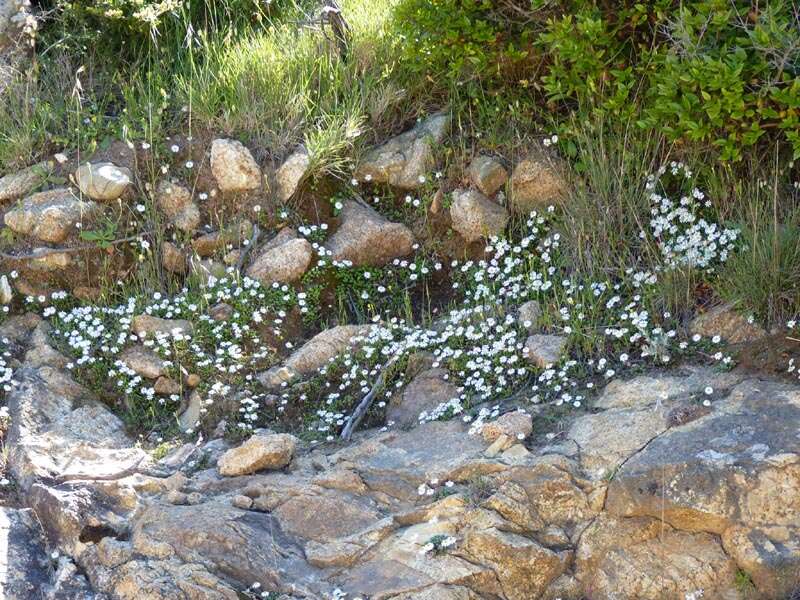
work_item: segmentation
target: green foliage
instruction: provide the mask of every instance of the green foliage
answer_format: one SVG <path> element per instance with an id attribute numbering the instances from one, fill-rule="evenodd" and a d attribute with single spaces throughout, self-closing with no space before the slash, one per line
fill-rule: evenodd
<path id="1" fill-rule="evenodd" d="M 321 297 L 326 289 L 333 295 L 344 322 L 368 322 L 377 316 L 385 315 L 413 317 L 413 309 L 409 309 L 412 294 L 417 303 L 424 305 L 430 301 L 427 283 L 436 267 L 433 260 L 417 254 L 412 260 L 402 261 L 382 267 L 346 267 L 329 264 L 315 267 L 307 272 L 303 278 L 309 309 L 304 318 L 308 324 L 319 323 L 324 312 L 320 310 Z"/>
<path id="2" fill-rule="evenodd" d="M 734 585 L 740 593 L 747 595 L 747 597 L 757 592 L 755 585 L 750 575 L 741 569 L 737 569 L 735 576 Z"/>
<path id="3" fill-rule="evenodd" d="M 79 2 L 60 0 L 43 0 L 42 22 L 36 35 L 36 49 L 30 69 L 14 73 L 0 104 L 0 170 L 22 167 L 49 153 L 71 148 L 91 154 L 103 140 L 118 139 L 155 141 L 176 130 L 186 119 L 182 98 L 172 93 L 176 76 L 190 70 L 201 37 L 213 35 L 230 39 L 267 24 L 273 13 L 280 14 L 277 6 L 255 0 L 194 0 L 190 2 L 171 0 L 90 0 Z"/>
<path id="4" fill-rule="evenodd" d="M 484 135 L 486 146 L 515 142 L 520 125 L 532 131 L 552 122 L 565 124 L 572 113 L 632 120 L 682 146 L 698 147 L 726 161 L 739 161 L 748 148 L 775 138 L 800 158 L 800 35 L 792 1 L 780 0 L 756 6 L 742 0 L 620 0 L 424 0 L 342 1 L 342 9 L 351 31 L 346 59 L 327 35 L 299 24 L 318 14 L 318 4 L 237 0 L 89 0 L 85 2 L 47 0 L 37 46 L 43 50 L 29 72 L 16 75 L 0 107 L 0 169 L 27 165 L 45 153 L 72 147 L 90 153 L 104 139 L 146 140 L 150 144 L 186 126 L 220 130 L 283 154 L 302 142 L 312 152 L 312 175 L 344 175 L 350 168 L 348 160 L 373 130 L 384 133 L 415 116 L 424 105 L 447 103 Z"/>
<path id="5" fill-rule="evenodd" d="M 800 157 L 800 33 L 795 26 L 796 15 L 790 2 L 777 1 L 756 9 L 751 2 L 718 0 L 624 2 L 606 3 L 593 0 L 510 2 L 443 0 L 407 0 L 398 7 L 397 18 L 404 40 L 404 55 L 411 71 L 424 74 L 432 85 L 443 90 L 466 85 L 470 88 L 531 88 L 534 99 L 548 100 L 548 107 L 606 115 L 624 119 L 635 118 L 641 127 L 665 133 L 669 140 L 712 147 L 722 161 L 740 161 L 743 151 L 768 135 L 789 144 L 795 157 Z M 540 109 L 541 102 L 531 102 L 531 109 Z"/>
<path id="6" fill-rule="evenodd" d="M 109 219 L 102 227 L 95 230 L 82 230 L 80 233 L 80 238 L 85 241 L 94 243 L 101 249 L 106 249 L 110 247 L 112 242 L 116 239 L 117 233 L 117 224 Z"/>
<path id="7" fill-rule="evenodd" d="M 604 19 L 597 11 L 591 10 L 550 20 L 546 32 L 541 36 L 540 41 L 551 61 L 542 79 L 543 89 L 551 101 L 577 102 L 591 109 L 596 103 L 598 108 L 614 113 L 631 111 L 632 105 L 628 102 L 637 79 L 629 60 L 631 40 L 621 45 L 609 19 Z"/>
<path id="8" fill-rule="evenodd" d="M 432 545 L 434 554 L 439 554 L 444 553 L 447 547 L 446 544 L 449 536 L 442 534 L 438 534 L 429 538 L 427 544 Z"/>
<path id="9" fill-rule="evenodd" d="M 442 77 L 459 82 L 478 78 L 485 81 L 501 81 L 509 79 L 509 71 L 526 68 L 521 64 L 530 58 L 529 50 L 533 29 L 523 28 L 518 21 L 507 17 L 497 3 L 490 0 L 412 0 L 401 3 L 398 7 L 395 17 L 404 37 L 404 55 L 414 73 L 427 76 L 432 83 L 439 84 L 435 79 Z"/>
<path id="10" fill-rule="evenodd" d="M 709 0 L 681 5 L 676 18 L 668 24 L 669 34 L 663 48 L 653 54 L 654 65 L 643 121 L 644 126 L 661 128 L 671 139 L 707 143 L 717 147 L 723 160 L 740 160 L 744 149 L 753 145 L 772 128 L 778 130 L 791 145 L 795 158 L 800 157 L 800 124 L 797 119 L 800 105 L 800 36 L 795 23 L 796 16 L 789 2 L 774 2 L 758 11 L 748 2 L 729 2 L 725 0 Z"/>

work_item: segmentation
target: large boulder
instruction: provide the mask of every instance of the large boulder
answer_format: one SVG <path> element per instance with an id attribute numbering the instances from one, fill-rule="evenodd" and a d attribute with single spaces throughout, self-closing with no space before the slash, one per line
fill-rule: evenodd
<path id="1" fill-rule="evenodd" d="M 609 384 L 588 412 L 576 417 L 545 445 L 517 443 L 532 432 L 532 418 L 520 409 L 504 413 L 480 427 L 458 419 L 421 423 L 417 427 L 360 431 L 351 446 L 311 445 L 298 454 L 291 436 L 261 432 L 236 449 L 221 439 L 188 443 L 154 465 L 125 432 L 121 422 L 64 371 L 66 359 L 47 346 L 47 326 L 38 316 L 8 318 L 0 333 L 23 363 L 7 396 L 11 422 L 7 437 L 10 473 L 61 558 L 54 579 L 77 585 L 56 595 L 38 569 L 43 553 L 25 511 L 0 511 L 0 589 L 12 599 L 46 591 L 45 598 L 90 600 L 72 558 L 101 598 L 235 600 L 241 592 L 319 598 L 342 596 L 380 599 L 439 600 L 590 598 L 600 600 L 704 597 L 737 600 L 750 597 L 789 598 L 800 586 L 800 389 L 787 383 L 697 367 L 645 374 Z M 331 330 L 313 346 L 300 348 L 293 358 L 296 368 L 314 370 L 352 343 L 353 330 Z M 425 363 L 417 382 L 442 373 Z M 502 452 L 488 452 L 504 437 L 515 442 Z"/>
<path id="2" fill-rule="evenodd" d="M 294 352 L 285 362 L 282 366 L 274 367 L 258 376 L 260 382 L 268 387 L 277 387 L 300 376 L 306 376 L 312 374 L 327 364 L 333 358 L 352 346 L 356 338 L 366 335 L 372 328 L 368 325 L 341 325 L 322 331 Z"/>
<path id="3" fill-rule="evenodd" d="M 166 336 L 177 334 L 186 335 L 191 335 L 193 331 L 193 325 L 188 320 L 178 319 L 166 319 L 146 314 L 142 314 L 134 317 L 131 325 L 131 330 L 140 337 L 157 336 L 161 335 Z"/>
<path id="4" fill-rule="evenodd" d="M 406 528 L 372 548 L 363 558 L 361 562 L 340 575 L 336 581 L 348 595 L 375 598 L 389 598 L 440 584 L 447 585 L 462 585 L 478 589 L 482 592 L 499 592 L 491 567 L 463 558 L 452 553 L 444 553 L 434 557 L 426 556 L 423 550 L 430 539 L 436 536 L 451 536 L 456 534 L 456 523 L 442 520 L 428 523 L 419 523 Z M 493 597 L 488 594 L 483 597 Z"/>
<path id="5" fill-rule="evenodd" d="M 670 372 L 639 375 L 630 379 L 616 379 L 608 383 L 593 404 L 595 408 L 612 409 L 642 408 L 660 402 L 667 403 L 677 399 L 703 396 L 706 388 L 710 387 L 718 394 L 729 391 L 743 380 L 743 375 L 738 372 L 727 372 L 705 367 L 683 366 Z"/>
<path id="6" fill-rule="evenodd" d="M 420 122 L 412 129 L 391 139 L 382 145 L 368 152 L 360 162 L 355 173 L 355 178 L 363 182 L 385 183 L 403 189 L 416 189 L 422 185 L 429 170 L 433 167 L 434 149 L 444 139 L 449 123 L 449 116 L 444 114 L 435 114 Z"/>
<path id="7" fill-rule="evenodd" d="M 662 589 L 675 594 L 701 589 L 718 597 L 739 598 L 731 590 L 737 569 L 743 571 L 764 597 L 780 597 L 800 587 L 800 522 L 797 518 L 800 496 L 800 389 L 778 382 L 743 379 L 742 374 L 724 374 L 696 368 L 681 374 L 640 376 L 626 383 L 612 384 L 595 405 L 606 409 L 577 419 L 566 435 L 578 450 L 581 466 L 604 495 L 604 520 L 597 520 L 590 533 L 582 535 L 580 552 L 604 558 L 578 568 L 586 589 L 600 590 L 606 598 L 618 589 L 630 590 L 635 597 L 657 598 Z M 709 390 L 717 399 L 707 407 L 699 401 L 709 397 Z"/>
<path id="8" fill-rule="evenodd" d="M 240 141 L 228 139 L 217 139 L 212 142 L 210 156 L 211 170 L 221 191 L 226 192 L 243 192 L 258 189 L 261 184 L 261 172 L 250 151 Z"/>
<path id="9" fill-rule="evenodd" d="M 439 405 L 459 397 L 460 393 L 455 385 L 448 380 L 448 375 L 446 369 L 429 369 L 417 375 L 408 385 L 402 394 L 395 394 L 392 398 L 386 411 L 386 420 L 400 427 L 409 427 L 418 423 Z"/>
<path id="10" fill-rule="evenodd" d="M 503 414 L 497 419 L 483 425 L 481 429 L 481 434 L 485 441 L 492 443 L 502 436 L 506 436 L 511 439 L 518 440 L 523 440 L 531 434 L 533 427 L 533 421 L 531 415 L 521 410 L 517 410 Z"/>
<path id="11" fill-rule="evenodd" d="M 510 206 L 513 212 L 517 214 L 526 215 L 535 210 L 541 212 L 550 205 L 554 205 L 562 200 L 568 189 L 568 185 L 562 174 L 562 167 L 553 159 L 543 154 L 532 154 L 518 162 L 514 169 L 510 181 L 511 188 L 510 201 Z"/>
<path id="12" fill-rule="evenodd" d="M 74 253 L 53 251 L 53 249 L 48 247 L 37 247 L 32 250 L 30 258 L 26 260 L 28 268 L 35 272 L 46 273 L 61 271 L 65 270 L 73 264 Z"/>
<path id="13" fill-rule="evenodd" d="M 479 155 L 474 158 L 469 165 L 468 172 L 471 182 L 479 191 L 487 196 L 492 196 L 505 184 L 508 179 L 508 173 L 500 161 L 493 157 L 484 155 Z"/>
<path id="14" fill-rule="evenodd" d="M 163 241 L 161 247 L 161 257 L 162 265 L 167 272 L 178 274 L 185 274 L 188 268 L 186 252 L 173 243 L 168 241 Z"/>
<path id="15" fill-rule="evenodd" d="M 556 526 L 573 535 L 582 525 L 596 516 L 598 506 L 593 506 L 591 495 L 591 487 L 582 477 L 576 464 L 560 456 L 536 457 L 522 465 L 510 469 L 498 475 L 498 479 L 512 483 L 520 487 L 527 497 L 527 505 L 535 519 L 543 525 L 536 528 L 537 535 L 548 526 Z"/>
<path id="16" fill-rule="evenodd" d="M 61 243 L 84 223 L 89 222 L 100 213 L 100 207 L 92 201 L 81 201 L 70 189 L 55 189 L 34 194 L 24 199 L 19 206 L 8 211 L 4 217 L 5 224 L 16 233 L 32 236 L 44 242 Z"/>
<path id="17" fill-rule="evenodd" d="M 690 332 L 709 338 L 719 336 L 726 341 L 733 344 L 747 343 L 761 339 L 767 335 L 766 331 L 741 314 L 730 304 L 723 304 L 710 309 L 694 318 L 690 324 Z"/>
<path id="18" fill-rule="evenodd" d="M 381 266 L 395 258 L 406 256 L 412 252 L 414 241 L 412 232 L 404 224 L 391 222 L 369 207 L 348 199 L 344 204 L 341 214 L 341 224 L 336 232 L 326 243 L 326 247 L 331 253 L 331 258 L 335 261 L 348 261 L 355 266 Z"/>
<path id="19" fill-rule="evenodd" d="M 5 441 L 10 451 L 8 457 L 9 471 L 19 486 L 20 498 L 36 512 L 38 522 L 54 545 L 73 557 L 86 541 L 101 532 L 124 532 L 126 518 L 136 507 L 136 496 L 132 488 L 121 482 L 150 466 L 149 457 L 126 435 L 124 423 L 63 371 L 63 363 L 53 349 L 46 350 L 39 334 L 34 331 L 33 346 L 26 354 L 26 366 L 14 374 L 17 382 L 7 396 L 8 409 L 12 417 Z"/>
<path id="20" fill-rule="evenodd" d="M 189 189 L 176 183 L 164 180 L 160 182 L 157 188 L 155 198 L 156 204 L 175 228 L 185 232 L 192 233 L 199 227 L 201 220 L 199 208 L 192 199 L 192 195 Z"/>
<path id="21" fill-rule="evenodd" d="M 124 350 L 120 355 L 119 360 L 129 369 L 135 373 L 147 379 L 157 379 L 166 374 L 166 364 L 164 360 L 153 351 L 141 345 L 135 345 Z"/>
<path id="22" fill-rule="evenodd" d="M 406 427 L 418 424 L 423 414 L 428 414 L 440 405 L 454 399 L 458 399 L 460 395 L 459 388 L 447 379 L 447 370 L 437 368 L 427 370 L 417 375 L 401 394 L 395 394 L 389 402 L 386 415 L 387 421 L 401 427 Z"/>
<path id="23" fill-rule="evenodd" d="M 662 432 L 626 461 L 609 485 L 606 507 L 610 514 L 621 516 L 648 516 L 661 518 L 678 529 L 722 534 L 732 525 L 743 524 L 752 527 L 800 527 L 796 512 L 791 507 L 800 508 L 800 404 L 800 391 L 785 385 L 750 380 L 736 386 L 725 401 L 714 405 L 710 413 L 682 426 Z"/>
<path id="24" fill-rule="evenodd" d="M 63 480 L 111 476 L 134 468 L 146 458 L 144 452 L 136 448 L 126 434 L 123 423 L 111 413 L 84 388 L 63 372 L 50 366 L 36 368 L 23 368 L 14 375 L 18 383 L 7 397 L 10 413 L 14 416 L 8 433 L 7 442 L 10 449 L 9 463 L 12 474 L 23 490 L 27 490 L 38 479 L 51 479 L 56 476 Z"/>
<path id="25" fill-rule="evenodd" d="M 47 584 L 47 561 L 35 516 L 30 510 L 18 510 L 0 507 L 0 597 L 9 600 L 26 600 L 34 597 Z"/>
<path id="26" fill-rule="evenodd" d="M 246 587 L 256 582 L 265 590 L 302 593 L 309 593 L 308 586 L 317 571 L 305 562 L 297 539 L 284 532 L 277 518 L 270 514 L 240 510 L 227 503 L 212 501 L 193 506 L 176 506 L 157 503 L 145 508 L 133 522 L 131 541 L 135 554 L 150 560 L 177 560 L 184 564 L 200 566 Z M 185 596 L 199 599 L 207 596 Z M 335 519 L 335 515 L 329 515 L 329 519 Z M 217 578 L 208 578 L 209 583 Z M 208 596 L 229 598 L 230 596 Z"/>
<path id="27" fill-rule="evenodd" d="M 796 527 L 785 528 L 781 527 L 752 528 L 745 526 L 734 526 L 727 529 L 722 536 L 722 546 L 743 572 L 747 574 L 758 591 L 768 598 L 791 598 L 800 588 L 800 528 Z"/>
<path id="28" fill-rule="evenodd" d="M 311 162 L 309 154 L 304 150 L 298 150 L 289 156 L 277 170 L 275 176 L 277 187 L 278 197 L 281 202 L 286 202 L 293 196 L 309 169 Z"/>
<path id="29" fill-rule="evenodd" d="M 718 394 L 724 393 L 742 380 L 741 375 L 734 373 L 720 373 L 708 368 L 690 367 L 668 373 L 656 373 L 638 376 L 628 380 L 616 380 L 609 383 L 594 403 L 594 407 L 603 411 L 581 416 L 574 420 L 567 435 L 581 450 L 581 460 L 584 471 L 590 478 L 597 479 L 613 476 L 619 467 L 640 449 L 672 427 L 690 422 L 711 412 L 696 400 L 706 397 L 705 391 L 709 386 Z"/>
<path id="30" fill-rule="evenodd" d="M 95 589 L 105 592 L 111 597 L 121 600 L 137 600 L 144 598 L 151 600 L 172 600 L 176 598 L 185 598 L 195 600 L 238 600 L 241 596 L 233 587 L 201 566 L 174 559 L 161 560 L 140 558 L 128 560 L 121 560 L 118 555 L 103 553 L 102 549 L 110 544 L 103 539 L 99 545 L 90 545 L 81 557 L 82 566 L 90 578 Z M 133 554 L 130 543 L 122 543 L 127 549 L 127 554 Z"/>
<path id="31" fill-rule="evenodd" d="M 329 492 L 321 492 L 311 489 L 291 496 L 281 502 L 271 511 L 279 520 L 284 531 L 300 538 L 321 543 L 334 542 L 343 538 L 356 537 L 364 530 L 376 524 L 381 518 L 380 512 L 367 500 L 345 494 Z"/>
<path id="32" fill-rule="evenodd" d="M 10 173 L 0 178 L 0 202 L 4 202 L 17 199 L 28 195 L 46 182 L 49 175 L 53 172 L 54 164 L 52 161 L 45 161 L 14 173 Z"/>
<path id="33" fill-rule="evenodd" d="M 289 283 L 299 280 L 306 271 L 311 263 L 314 253 L 311 244 L 304 238 L 297 235 L 295 231 L 289 228 L 284 228 L 271 240 L 262 247 L 250 266 L 247 270 L 247 276 L 267 285 L 274 283 Z"/>
<path id="34" fill-rule="evenodd" d="M 295 451 L 296 441 L 293 436 L 285 434 L 262 435 L 258 434 L 251 437 L 243 444 L 226 452 L 218 461 L 218 468 L 221 475 L 228 476 L 235 476 L 251 474 L 261 470 L 268 470 L 281 469 L 290 463 Z"/>
<path id="35" fill-rule="evenodd" d="M 517 317 L 517 322 L 521 325 L 531 334 L 535 332 L 538 328 L 538 322 L 542 315 L 542 309 L 540 303 L 534 300 L 530 300 L 519 306 Z"/>
<path id="36" fill-rule="evenodd" d="M 581 449 L 581 457 L 583 468 L 590 477 L 598 479 L 613 476 L 616 471 L 629 457 L 669 428 L 669 419 L 666 409 L 655 409 L 649 405 L 644 407 L 617 409 L 582 416 L 576 419 L 569 429 L 568 437 Z"/>
<path id="37" fill-rule="evenodd" d="M 125 167 L 119 167 L 109 162 L 85 163 L 79 166 L 75 173 L 75 181 L 83 194 L 94 200 L 105 201 L 115 200 L 121 196 L 132 183 L 133 176 L 131 170 Z"/>
<path id="38" fill-rule="evenodd" d="M 74 564 L 63 555 L 56 560 L 46 552 L 46 548 L 37 515 L 30 509 L 17 509 L 0 507 L 0 596 L 5 600 L 28 600 L 34 598 L 43 598 L 49 600 L 101 600 L 91 589 L 85 577 L 78 572 Z"/>
<path id="39" fill-rule="evenodd" d="M 238 246 L 244 243 L 252 237 L 254 228 L 253 223 L 246 219 L 235 222 L 217 231 L 210 232 L 202 235 L 192 240 L 192 247 L 199 257 L 209 257 L 217 252 L 225 249 L 231 246 Z"/>
<path id="40" fill-rule="evenodd" d="M 524 349 L 526 359 L 537 367 L 543 368 L 556 363 L 562 358 L 567 342 L 567 337 L 558 335 L 548 334 L 534 334 L 527 338 Z"/>
<path id="41" fill-rule="evenodd" d="M 343 464 L 353 468 L 372 492 L 407 501 L 418 497 L 418 486 L 435 479 L 441 481 L 469 481 L 482 475 L 500 472 L 506 468 L 494 462 L 484 460 L 483 455 L 486 445 L 478 436 L 467 435 L 465 426 L 459 420 L 426 422 L 408 432 L 392 431 L 375 436 L 359 445 L 341 450 L 332 456 L 332 465 Z"/>
<path id="42" fill-rule="evenodd" d="M 570 557 L 569 552 L 557 553 L 522 535 L 493 529 L 468 532 L 465 536 L 461 551 L 477 563 L 489 565 L 496 574 L 504 597 L 510 600 L 524 600 L 541 597 L 549 585 L 566 570 Z"/>
<path id="43" fill-rule="evenodd" d="M 468 242 L 474 242 L 484 238 L 496 236 L 502 234 L 510 217 L 505 208 L 494 202 L 476 190 L 455 190 L 452 195 L 452 203 L 450 207 L 450 215 L 453 229 L 459 233 Z"/>
<path id="44" fill-rule="evenodd" d="M 576 557 L 576 571 L 583 588 L 595 598 L 610 599 L 620 597 L 654 600 L 666 598 L 687 598 L 700 591 L 704 597 L 739 600 L 742 596 L 736 585 L 737 566 L 725 553 L 718 539 L 711 535 L 676 531 L 670 526 L 653 519 L 617 519 L 604 515 L 595 520 L 582 535 Z"/>

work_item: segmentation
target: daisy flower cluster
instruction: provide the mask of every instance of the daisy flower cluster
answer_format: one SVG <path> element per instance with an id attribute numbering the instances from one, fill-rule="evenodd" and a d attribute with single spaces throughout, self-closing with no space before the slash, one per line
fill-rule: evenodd
<path id="1" fill-rule="evenodd" d="M 278 593 L 262 589 L 262 585 L 258 582 L 254 582 L 247 590 L 243 590 L 242 593 L 245 597 L 257 600 L 275 600 L 279 597 Z"/>
<path id="2" fill-rule="evenodd" d="M 6 338 L 0 339 L 0 385 L 2 388 L 3 392 L 9 392 L 15 384 L 13 377 L 14 372 L 11 363 L 12 356 L 9 347 L 10 341 Z"/>
<path id="3" fill-rule="evenodd" d="M 420 550 L 419 553 L 423 555 L 434 554 L 441 554 L 452 548 L 457 544 L 457 540 L 455 537 L 442 534 L 431 537 L 428 541 Z"/>
<path id="4" fill-rule="evenodd" d="M 462 287 L 467 293 L 462 306 L 451 311 L 429 327 L 414 324 L 395 316 L 382 320 L 376 315 L 375 324 L 368 333 L 356 341 L 357 350 L 346 354 L 336 362 L 338 386 L 333 384 L 330 377 L 333 365 L 327 365 L 319 372 L 325 379 L 324 407 L 319 411 L 320 421 L 309 426 L 313 431 L 328 433 L 328 439 L 343 424 L 346 416 L 342 409 L 350 406 L 370 390 L 373 382 L 389 362 L 405 362 L 412 354 L 429 353 L 434 357 L 433 367 L 445 367 L 459 385 L 460 398 L 451 400 L 452 411 L 461 412 L 460 404 L 475 392 L 482 400 L 510 391 L 529 372 L 521 357 L 524 343 L 512 314 L 504 314 L 504 306 L 518 296 L 528 297 L 531 291 L 524 281 L 523 272 L 529 270 L 533 255 L 525 251 L 536 239 L 544 219 L 535 215 L 529 223 L 534 232 L 517 246 L 498 239 L 486 250 L 492 257 L 487 261 L 461 263 L 452 261 L 449 272 L 460 280 L 452 283 L 457 290 Z M 383 409 L 395 393 L 401 393 L 406 381 L 400 368 L 385 379 L 383 397 L 375 406 Z M 538 273 L 533 277 L 535 290 L 548 275 L 545 267 L 543 275 Z M 292 389 L 281 395 L 286 404 L 292 396 Z M 550 249 L 555 243 L 550 238 L 542 243 Z M 551 261 L 548 252 L 543 251 L 545 261 Z M 433 412 L 442 417 L 443 410 Z"/>
<path id="5" fill-rule="evenodd" d="M 798 319 L 792 319 L 787 322 L 786 327 L 788 334 L 788 339 L 800 343 L 800 333 L 797 332 L 798 326 Z M 795 358 L 791 357 L 788 362 L 786 373 L 800 380 L 800 366 Z"/>
<path id="6" fill-rule="evenodd" d="M 671 269 L 689 267 L 712 271 L 717 264 L 724 263 L 729 256 L 740 233 L 737 229 L 725 228 L 703 216 L 712 206 L 711 202 L 702 191 L 691 185 L 693 174 L 683 163 L 672 161 L 669 166 L 662 166 L 655 175 L 650 175 L 646 183 L 652 207 L 650 225 L 652 234 L 657 241 L 667 267 Z M 668 190 L 674 187 L 681 192 L 679 200 L 671 198 Z"/>
<path id="7" fill-rule="evenodd" d="M 379 396 L 372 408 L 376 419 L 397 394 L 401 394 L 409 380 L 403 367 L 415 355 L 431 356 L 433 368 L 445 368 L 445 376 L 455 387 L 458 395 L 419 415 L 420 422 L 457 417 L 474 424 L 473 431 L 499 414 L 499 405 L 489 409 L 485 406 L 525 389 L 531 402 L 581 407 L 597 381 L 607 381 L 623 370 L 644 362 L 667 364 L 702 340 L 679 341 L 672 314 L 654 311 L 658 298 L 655 272 L 628 270 L 618 280 L 578 283 L 564 276 L 560 234 L 554 230 L 551 214 L 531 214 L 525 225 L 524 235 L 517 241 L 495 237 L 487 244 L 485 260 L 454 262 L 447 265 L 454 290 L 461 295 L 457 306 L 429 324 L 417 324 L 395 316 L 382 319 L 376 314 L 369 332 L 355 340 L 355 349 L 341 355 L 322 368 L 317 375 L 317 419 L 307 425 L 308 431 L 331 441 L 345 423 L 352 408 L 380 382 Z M 568 357 L 543 369 L 529 362 L 526 344 L 529 324 L 521 323 L 517 315 L 520 304 L 534 299 L 547 309 L 538 326 L 568 339 L 568 348 L 584 351 L 584 361 Z M 288 383 L 281 395 L 281 406 L 310 400 L 306 381 L 298 386 L 300 394 Z"/>
<path id="8" fill-rule="evenodd" d="M 442 483 L 439 479 L 435 478 L 418 486 L 418 495 L 422 497 L 430 497 L 438 494 L 442 495 L 455 486 L 455 482 L 448 480 Z"/>
<path id="9" fill-rule="evenodd" d="M 328 228 L 316 224 L 297 227 L 316 250 L 317 262 L 297 286 L 274 284 L 267 286 L 233 272 L 198 289 L 185 289 L 174 296 L 130 297 L 115 307 L 69 306 L 63 294 L 39 301 L 74 360 L 71 366 L 101 387 L 111 385 L 129 412 L 171 420 L 188 395 L 184 383 L 194 375 L 203 398 L 202 415 L 225 404 L 219 415 L 231 410 L 239 430 L 246 433 L 260 426 L 283 426 L 294 418 L 313 440 L 334 440 L 357 404 L 368 394 L 376 395 L 366 422 L 380 425 L 386 408 L 411 380 L 406 368 L 413 357 L 428 357 L 431 367 L 442 369 L 455 394 L 418 417 L 420 421 L 459 418 L 471 424 L 472 432 L 499 415 L 502 401 L 509 398 L 579 408 L 596 387 L 626 369 L 646 362 L 664 364 L 706 342 L 701 339 L 679 340 L 677 321 L 660 307 L 656 272 L 632 269 L 602 281 L 579 281 L 570 273 L 552 207 L 542 213 L 534 212 L 508 236 L 489 239 L 482 259 L 442 262 L 419 251 L 409 259 L 397 259 L 383 268 L 357 267 L 346 261 L 333 261 L 325 245 Z M 654 191 L 672 177 L 688 182 L 692 173 L 675 162 L 647 183 L 656 205 L 652 224 L 655 236 L 674 265 L 709 268 L 726 257 L 737 235 L 730 230 L 719 230 L 699 216 L 703 197 L 696 189 L 676 204 Z M 303 381 L 288 382 L 274 394 L 260 386 L 257 375 L 295 348 L 283 332 L 293 310 L 314 328 L 330 319 L 320 304 L 323 290 L 334 290 L 342 317 L 372 324 L 353 346 Z M 160 392 L 121 358 L 123 351 L 138 343 L 158 354 L 171 379 L 181 385 L 180 391 Z M 134 317 L 142 314 L 190 321 L 193 330 L 138 336 L 131 329 Z M 544 367 L 529 354 L 528 336 L 534 331 L 562 338 L 563 357 Z M 435 307 L 425 319 L 416 318 L 414 300 L 430 301 L 428 286 L 434 277 L 451 282 L 453 299 L 449 307 Z M 531 300 L 539 304 L 541 314 L 536 323 L 523 322 L 519 308 Z M 728 367 L 731 359 L 716 351 L 713 358 Z"/>
<path id="10" fill-rule="evenodd" d="M 74 360 L 67 366 L 98 389 L 113 388 L 128 412 L 146 418 L 148 427 L 172 420 L 174 411 L 188 393 L 186 382 L 193 375 L 199 380 L 198 389 L 204 397 L 203 413 L 219 399 L 225 399 L 235 388 L 252 401 L 259 395 L 246 395 L 247 388 L 253 383 L 252 372 L 274 362 L 280 349 L 275 343 L 283 344 L 283 326 L 288 310 L 298 302 L 296 290 L 286 285 L 264 286 L 256 280 L 236 277 L 232 272 L 229 277 L 209 281 L 209 286 L 197 290 L 185 289 L 170 298 L 157 292 L 148 298 L 132 296 L 122 303 L 112 306 L 70 306 L 65 293 L 57 292 L 46 298 L 32 299 L 43 306 L 42 313 L 52 321 L 56 338 Z M 125 348 L 140 344 L 160 357 L 169 379 L 180 383 L 180 391 L 158 394 L 153 381 L 142 377 L 127 363 L 123 354 Z M 137 315 L 147 315 L 170 320 L 187 320 L 192 326 L 190 331 L 179 329 L 137 335 L 131 328 Z M 270 338 L 270 344 L 263 341 L 265 337 Z"/>
<path id="11" fill-rule="evenodd" d="M 0 406 L 0 432 L 3 432 L 7 430 L 10 424 L 11 419 L 8 407 L 6 406 Z"/>

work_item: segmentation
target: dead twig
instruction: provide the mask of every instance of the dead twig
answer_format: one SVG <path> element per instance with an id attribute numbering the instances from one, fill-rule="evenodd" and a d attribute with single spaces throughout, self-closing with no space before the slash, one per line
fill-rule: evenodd
<path id="1" fill-rule="evenodd" d="M 85 245 L 65 248 L 40 248 L 29 254 L 16 255 L 0 252 L 0 259 L 18 261 L 39 259 L 50 255 L 68 253 L 74 253 L 93 250 L 101 250 L 105 248 L 97 244 L 89 244 Z M 152 231 L 103 243 L 106 246 L 113 246 L 139 240 L 148 235 L 151 235 Z"/>
<path id="2" fill-rule="evenodd" d="M 253 227 L 253 231 L 251 239 L 249 244 L 241 252 L 238 260 L 236 266 L 237 271 L 241 271 L 244 264 L 249 253 L 250 253 L 257 243 L 260 235 L 260 228 L 256 222 Z"/>
<path id="3" fill-rule="evenodd" d="M 138 472 L 139 467 L 146 457 L 142 455 L 135 463 L 120 471 L 112 474 L 102 475 L 97 475 L 86 473 L 63 474 L 52 479 L 57 483 L 63 483 L 71 481 L 112 481 L 122 479 Z"/>
<path id="4" fill-rule="evenodd" d="M 379 391 L 383 388 L 385 381 L 386 375 L 403 355 L 397 354 L 387 362 L 371 389 L 364 397 L 349 418 L 340 436 L 342 440 L 347 441 L 351 439 L 352 435 L 370 407 Z"/>

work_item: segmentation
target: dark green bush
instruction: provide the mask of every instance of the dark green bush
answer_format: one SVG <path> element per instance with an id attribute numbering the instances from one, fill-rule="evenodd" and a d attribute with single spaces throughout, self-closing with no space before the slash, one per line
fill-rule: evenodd
<path id="1" fill-rule="evenodd" d="M 405 56 L 410 65 L 430 76 L 434 82 L 463 84 L 475 80 L 486 85 L 531 85 L 547 94 L 550 100 L 582 101 L 606 88 L 613 78 L 630 79 L 630 74 L 624 75 L 642 51 L 649 48 L 658 24 L 674 0 L 600 2 L 594 0 L 420 0 L 405 0 L 398 5 L 396 19 L 405 43 Z"/>
<path id="2" fill-rule="evenodd" d="M 779 132 L 792 148 L 795 158 L 800 157 L 800 123 L 797 118 L 800 105 L 800 35 L 797 25 L 797 14 L 789 2 L 769 2 L 757 13 L 750 2 L 731 2 L 727 0 L 710 0 L 686 3 L 666 25 L 664 39 L 656 52 L 642 125 L 661 128 L 670 138 L 714 144 L 724 160 L 739 160 L 745 148 L 752 146 L 771 130 Z"/>
<path id="3" fill-rule="evenodd" d="M 741 0 L 647 1 L 549 0 L 406 0 L 398 6 L 398 23 L 404 37 L 405 58 L 415 71 L 424 73 L 432 84 L 444 87 L 474 85 L 489 88 L 522 86 L 534 90 L 534 100 L 546 100 L 548 108 L 558 108 L 563 115 L 578 110 L 617 117 L 635 117 L 641 127 L 662 131 L 670 140 L 714 149 L 722 160 L 739 161 L 744 150 L 766 137 L 782 140 L 800 158 L 800 30 L 796 27 L 798 8 L 788 1 L 775 0 L 758 9 Z"/>
<path id="4" fill-rule="evenodd" d="M 405 58 L 410 70 L 427 76 L 432 81 L 446 86 L 448 82 L 464 82 L 472 80 L 488 82 L 508 81 L 512 73 L 523 74 L 531 71 L 530 59 L 534 56 L 531 43 L 533 31 L 523 25 L 493 0 L 411 0 L 399 4 L 395 16 L 405 42 Z"/>

